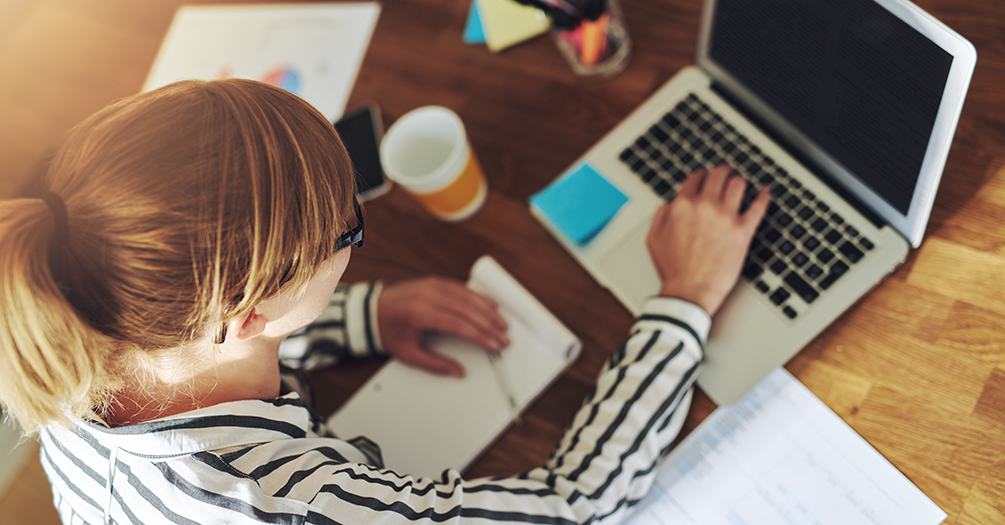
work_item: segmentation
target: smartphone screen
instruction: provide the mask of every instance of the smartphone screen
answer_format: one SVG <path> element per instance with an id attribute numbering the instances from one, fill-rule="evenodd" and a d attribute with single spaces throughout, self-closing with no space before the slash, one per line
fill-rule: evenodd
<path id="1" fill-rule="evenodd" d="M 379 156 L 379 142 L 382 131 L 379 110 L 376 106 L 368 105 L 348 113 L 334 124 L 348 152 L 356 173 L 358 191 L 363 200 L 369 200 L 384 193 L 389 187 L 388 181 L 384 175 Z"/>

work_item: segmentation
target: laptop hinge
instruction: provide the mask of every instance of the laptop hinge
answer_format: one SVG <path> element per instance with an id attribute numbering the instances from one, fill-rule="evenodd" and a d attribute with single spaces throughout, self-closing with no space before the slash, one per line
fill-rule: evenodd
<path id="1" fill-rule="evenodd" d="M 830 175 L 817 163 L 793 147 L 791 143 L 777 133 L 760 118 L 751 111 L 737 98 L 733 96 L 717 81 L 713 80 L 711 87 L 713 91 L 728 102 L 741 113 L 772 140 L 782 148 L 851 205 L 878 229 L 882 228 L 888 224 L 884 219 L 874 212 L 857 197 L 838 185 Z"/>

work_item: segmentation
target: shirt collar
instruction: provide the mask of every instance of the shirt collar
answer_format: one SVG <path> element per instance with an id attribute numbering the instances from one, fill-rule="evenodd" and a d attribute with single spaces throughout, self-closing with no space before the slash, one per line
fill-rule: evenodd
<path id="1" fill-rule="evenodd" d="M 313 435 L 311 414 L 295 392 L 278 398 L 267 400 L 248 400 L 229 402 L 132 425 L 110 428 L 90 422 L 78 422 L 79 431 L 91 436 L 105 446 L 112 446 L 134 455 L 151 458 L 164 458 L 195 453 L 202 451 L 288 439 L 300 438 Z"/>

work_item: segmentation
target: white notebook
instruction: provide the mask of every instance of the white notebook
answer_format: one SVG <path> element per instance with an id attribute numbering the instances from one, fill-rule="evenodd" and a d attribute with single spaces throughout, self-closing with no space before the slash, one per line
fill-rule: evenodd
<path id="1" fill-rule="evenodd" d="M 483 256 L 472 267 L 469 287 L 492 298 L 499 303 L 501 313 L 508 323 L 511 344 L 495 358 L 474 344 L 453 336 L 435 335 L 427 342 L 433 350 L 461 362 L 467 373 L 463 379 L 435 376 L 391 359 L 329 420 L 329 427 L 343 440 L 363 436 L 380 446 L 385 466 L 404 474 L 427 477 L 438 476 L 445 469 L 465 470 L 519 415 L 546 388 L 576 359 L 581 349 L 579 339 L 511 276 L 491 257 Z"/>

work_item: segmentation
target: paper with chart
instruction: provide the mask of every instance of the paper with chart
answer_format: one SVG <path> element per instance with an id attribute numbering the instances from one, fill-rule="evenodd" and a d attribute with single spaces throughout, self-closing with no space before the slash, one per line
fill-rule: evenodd
<path id="1" fill-rule="evenodd" d="M 641 501 L 627 523 L 634 525 L 692 524 L 713 525 L 807 524 L 934 525 L 942 522 L 947 515 L 883 457 L 783 368 L 779 368 L 738 404 L 717 409 L 661 463 L 651 493 Z"/>
<path id="2" fill-rule="evenodd" d="M 179 9 L 166 36 L 143 89 L 149 90 L 183 79 L 213 79 L 234 77 L 255 79 L 280 87 L 297 94 L 317 107 L 329 120 L 334 121 L 343 113 L 380 12 L 379 4 L 372 2 L 357 3 L 208 6 L 187 6 Z"/>

